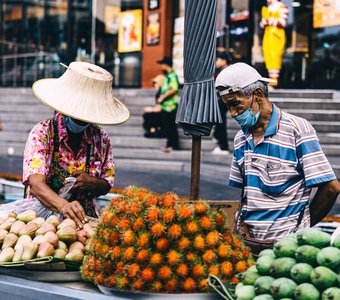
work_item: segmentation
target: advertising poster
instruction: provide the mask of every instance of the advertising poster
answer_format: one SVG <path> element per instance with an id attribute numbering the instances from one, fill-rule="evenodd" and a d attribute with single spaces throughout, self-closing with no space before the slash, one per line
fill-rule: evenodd
<path id="1" fill-rule="evenodd" d="M 104 13 L 105 33 L 112 34 L 116 34 L 118 33 L 119 25 L 119 21 L 120 7 L 116 6 L 106 6 L 105 9 Z"/>
<path id="2" fill-rule="evenodd" d="M 146 41 L 148 46 L 157 45 L 159 44 L 160 40 L 160 15 L 157 11 L 157 13 L 149 13 L 147 17 L 147 24 Z"/>
<path id="3" fill-rule="evenodd" d="M 178 75 L 180 84 L 184 83 L 183 67 L 184 61 L 184 17 L 180 17 L 175 19 L 174 33 L 173 42 L 173 68 L 177 74 Z"/>
<path id="4" fill-rule="evenodd" d="M 321 28 L 331 26 L 340 25 L 340 1 L 338 0 L 314 0 L 313 28 Z"/>
<path id="5" fill-rule="evenodd" d="M 142 47 L 142 10 L 127 10 L 129 11 L 120 12 L 119 17 L 118 45 L 118 52 L 122 53 L 131 52 L 141 51 Z"/>

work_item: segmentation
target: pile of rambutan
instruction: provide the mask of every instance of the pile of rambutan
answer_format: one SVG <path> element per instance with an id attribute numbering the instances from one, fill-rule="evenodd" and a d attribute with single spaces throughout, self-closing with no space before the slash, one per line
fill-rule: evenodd
<path id="1" fill-rule="evenodd" d="M 87 245 L 86 254 L 81 271 L 83 279 L 111 288 L 129 291 L 136 291 L 178 293 L 208 292 L 208 287 L 206 281 L 209 273 L 219 277 L 225 282 L 233 284 L 238 283 L 237 274 L 243 272 L 254 263 L 250 251 L 237 235 L 232 234 L 228 226 L 226 214 L 222 210 L 212 211 L 207 202 L 199 200 L 191 202 L 181 201 L 175 193 L 157 194 L 146 189 L 131 186 L 126 188 L 121 196 L 112 200 L 108 208 L 102 213 L 96 234 Z"/>

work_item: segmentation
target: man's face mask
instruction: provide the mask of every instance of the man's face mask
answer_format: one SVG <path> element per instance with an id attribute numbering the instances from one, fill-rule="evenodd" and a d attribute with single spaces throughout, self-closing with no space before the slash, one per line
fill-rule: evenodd
<path id="1" fill-rule="evenodd" d="M 254 95 L 252 95 L 252 99 L 251 106 L 241 114 L 240 114 L 234 118 L 238 122 L 242 129 L 249 129 L 254 126 L 257 122 L 260 115 L 260 109 L 256 114 L 255 116 L 252 112 L 252 108 L 254 97 Z"/>
<path id="2" fill-rule="evenodd" d="M 66 127 L 70 132 L 75 133 L 80 133 L 84 131 L 90 124 L 82 125 L 80 125 L 73 121 L 71 117 L 65 116 L 64 118 L 64 122 Z"/>

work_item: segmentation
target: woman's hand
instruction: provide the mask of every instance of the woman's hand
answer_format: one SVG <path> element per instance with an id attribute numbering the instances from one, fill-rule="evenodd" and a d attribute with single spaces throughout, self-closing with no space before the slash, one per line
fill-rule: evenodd
<path id="1" fill-rule="evenodd" d="M 73 201 L 68 203 L 63 206 L 60 213 L 66 218 L 70 218 L 75 221 L 79 228 L 83 228 L 82 227 L 86 220 L 85 216 L 85 212 L 83 208 L 78 201 Z"/>
<path id="2" fill-rule="evenodd" d="M 94 188 L 95 184 L 94 180 L 96 179 L 87 173 L 83 171 L 76 171 L 71 175 L 77 179 L 76 182 L 72 188 L 72 192 L 92 192 L 92 191 Z"/>

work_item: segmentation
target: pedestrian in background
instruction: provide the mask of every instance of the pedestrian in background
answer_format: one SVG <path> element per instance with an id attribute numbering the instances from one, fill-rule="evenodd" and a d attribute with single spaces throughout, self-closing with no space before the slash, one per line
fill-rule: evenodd
<path id="1" fill-rule="evenodd" d="M 218 146 L 211 152 L 214 154 L 229 154 L 229 150 L 227 132 L 227 122 L 226 115 L 228 110 L 221 98 L 217 92 L 218 103 L 222 119 L 222 123 L 216 125 L 213 136 L 217 141 Z M 228 66 L 229 60 L 227 53 L 223 52 L 218 52 L 216 56 L 215 71 L 215 79 L 223 69 Z"/>
<path id="2" fill-rule="evenodd" d="M 179 88 L 179 83 L 178 76 L 172 67 L 172 61 L 171 57 L 165 57 L 161 60 L 157 61 L 158 64 L 160 64 L 162 72 L 164 73 L 165 77 L 160 90 L 160 95 L 157 102 L 161 107 L 162 124 L 164 131 L 164 133 L 167 139 L 167 143 L 165 147 L 161 147 L 161 150 L 165 152 L 170 152 L 173 150 L 179 149 L 179 145 L 178 136 L 177 126 L 175 122 L 178 105 L 179 98 L 178 94 Z"/>

